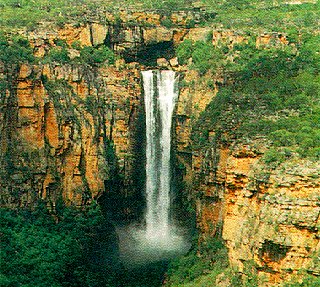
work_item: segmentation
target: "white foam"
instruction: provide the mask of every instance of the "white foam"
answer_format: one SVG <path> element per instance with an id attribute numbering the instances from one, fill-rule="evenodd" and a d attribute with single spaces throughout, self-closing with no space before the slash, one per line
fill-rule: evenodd
<path id="1" fill-rule="evenodd" d="M 127 267 L 137 267 L 137 266 L 159 261 L 172 259 L 187 252 L 190 248 L 190 244 L 183 234 L 183 230 L 176 230 L 165 237 L 158 234 L 152 237 L 146 234 L 146 230 L 134 225 L 118 228 L 116 229 L 119 236 L 120 257 L 123 263 Z"/>
<path id="2" fill-rule="evenodd" d="M 142 72 L 144 86 L 145 100 L 146 126 L 146 195 L 147 199 L 146 224 L 146 235 L 150 240 L 157 239 L 162 242 L 170 240 L 171 228 L 169 217 L 170 205 L 171 172 L 170 168 L 171 150 L 171 138 L 172 116 L 177 98 L 178 98 L 178 92 L 176 88 L 176 79 L 174 71 L 149 71 Z"/>

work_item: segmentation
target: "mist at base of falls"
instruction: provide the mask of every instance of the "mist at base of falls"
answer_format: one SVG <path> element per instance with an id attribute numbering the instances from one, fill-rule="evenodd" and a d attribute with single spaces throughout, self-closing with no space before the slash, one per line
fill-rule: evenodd
<path id="1" fill-rule="evenodd" d="M 119 258 L 123 269 L 118 276 L 119 287 L 161 287 L 166 280 L 166 271 L 167 273 L 171 261 L 187 253 L 190 249 L 191 243 L 189 230 L 185 229 L 175 229 L 174 232 L 170 232 L 169 236 L 157 238 L 156 236 L 152 237 L 148 237 L 145 227 L 134 224 L 115 228 L 118 236 Z"/>
<path id="2" fill-rule="evenodd" d="M 123 265 L 128 269 L 141 267 L 142 266 L 162 261 L 169 261 L 188 252 L 191 246 L 186 230 L 176 228 L 172 227 L 170 234 L 164 237 L 157 233 L 150 237 L 144 229 L 136 225 L 130 225 L 123 227 L 118 227 L 116 228 L 119 239 L 119 243 L 120 259 Z"/>

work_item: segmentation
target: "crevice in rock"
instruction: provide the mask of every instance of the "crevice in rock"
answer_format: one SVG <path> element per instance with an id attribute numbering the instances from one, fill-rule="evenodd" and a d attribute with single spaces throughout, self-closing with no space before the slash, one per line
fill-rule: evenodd
<path id="1" fill-rule="evenodd" d="M 262 246 L 259 250 L 259 256 L 263 261 L 267 263 L 271 261 L 272 262 L 278 262 L 285 258 L 287 254 L 291 247 L 280 244 L 267 240 L 262 244 Z"/>
<path id="2" fill-rule="evenodd" d="M 149 67 L 153 67 L 157 66 L 157 59 L 159 58 L 172 59 L 175 55 L 175 51 L 173 41 L 165 41 L 157 43 L 141 45 L 141 46 L 131 49 L 125 51 L 122 55 L 126 62 L 127 63 L 134 62 L 138 62 L 143 65 Z"/>

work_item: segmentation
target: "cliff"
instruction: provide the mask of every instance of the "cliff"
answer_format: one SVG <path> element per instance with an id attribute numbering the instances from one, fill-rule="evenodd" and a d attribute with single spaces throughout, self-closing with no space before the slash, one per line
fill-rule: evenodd
<path id="1" fill-rule="evenodd" d="M 244 95 L 247 91 L 223 76 L 219 67 L 214 75 L 207 73 L 197 80 L 199 73 L 194 70 L 186 70 L 184 74 L 184 84 L 181 89 L 177 112 L 177 155 L 184 168 L 186 185 L 189 190 L 189 195 L 195 202 L 200 245 L 214 237 L 219 237 L 225 240 L 231 265 L 242 274 L 244 278 L 252 276 L 252 270 L 256 270 L 258 280 L 255 284 L 262 286 L 279 286 L 285 281 L 293 281 L 305 274 L 319 275 L 319 222 L 320 208 L 319 204 L 320 184 L 319 178 L 320 166 L 318 160 L 298 156 L 296 148 L 287 143 L 279 143 L 283 129 L 271 143 L 268 134 L 272 134 L 273 124 L 283 116 L 278 112 L 277 117 L 264 112 L 266 102 L 256 92 L 257 86 L 251 84 L 251 80 L 246 73 L 245 83 L 252 93 L 246 99 Z M 212 44 L 217 45 L 216 38 L 226 43 L 231 47 L 251 40 L 248 35 L 235 33 L 231 31 L 213 31 Z M 255 47 L 264 47 L 288 45 L 286 37 L 280 34 L 265 34 L 257 37 L 255 41 Z M 255 77 L 261 77 L 262 81 L 258 83 L 267 87 L 268 91 L 279 88 L 271 87 L 276 84 L 270 74 L 265 79 L 262 70 Z M 267 124 L 267 134 L 262 130 L 257 135 L 256 131 L 265 117 L 273 119 Z M 203 281 L 207 280 L 220 286 L 231 286 L 219 277 L 214 281 L 209 277 Z M 286 115 L 284 121 L 291 121 L 290 116 Z M 230 90 L 227 86 L 235 86 L 234 91 Z M 303 136 L 297 144 L 302 146 Z M 280 104 L 280 109 L 286 109 L 285 105 Z M 257 64 L 261 67 L 262 60 L 258 60 Z M 281 61 L 278 55 L 276 65 Z M 259 93 L 266 92 L 262 87 Z M 278 150 L 274 151 L 274 146 L 278 146 Z M 292 98 L 294 91 L 290 90 Z M 225 112 L 219 113 L 222 108 Z M 253 64 L 250 69 L 255 69 Z M 287 85 L 283 82 L 280 86 Z"/>
<path id="2" fill-rule="evenodd" d="M 60 197 L 69 204 L 82 205 L 93 199 L 98 199 L 106 190 L 114 200 L 126 198 L 133 201 L 141 197 L 144 176 L 143 167 L 144 132 L 143 99 L 141 93 L 141 79 L 140 70 L 148 67 L 156 67 L 157 61 L 161 63 L 161 57 L 166 57 L 169 61 L 174 55 L 174 48 L 189 32 L 186 24 L 198 16 L 191 12 L 184 12 L 166 15 L 150 12 L 124 12 L 116 17 L 111 13 L 105 15 L 105 24 L 97 23 L 93 18 L 89 24 L 68 24 L 59 27 L 52 23 L 42 23 L 33 31 L 21 29 L 17 32 L 27 39 L 28 44 L 19 38 L 8 41 L 4 38 L 1 78 L 3 82 L 1 109 L 2 147 L 2 203 L 7 206 L 20 206 L 31 205 L 39 198 L 49 200 L 53 206 Z M 120 212 L 132 215 L 134 207 L 124 207 Z M 166 19 L 172 24 L 171 29 L 160 24 Z M 162 65 L 167 67 L 171 65 L 168 61 L 163 59 Z M 21 51 L 15 49 L 15 45 L 22 45 Z M 110 50 L 106 46 L 110 47 L 118 56 L 113 56 Z M 171 59 L 172 65 L 177 66 L 176 59 Z M 104 53 L 110 53 L 106 59 Z"/>
<path id="3" fill-rule="evenodd" d="M 294 153 L 288 160 L 269 166 L 264 156 L 272 146 L 267 136 L 237 137 L 232 134 L 241 124 L 234 110 L 227 105 L 226 114 L 213 114 L 221 118 L 230 118 L 230 122 L 217 124 L 210 122 L 214 115 L 205 113 L 219 92 L 236 81 L 230 76 L 244 67 L 237 62 L 239 58 L 233 47 L 250 43 L 257 47 L 280 50 L 289 44 L 287 37 L 280 33 L 257 33 L 253 36 L 248 33 L 196 25 L 207 15 L 196 12 L 182 12 L 165 15 L 154 12 L 122 12 L 116 17 L 112 14 L 104 14 L 104 25 L 97 19 L 86 24 L 67 24 L 60 28 L 50 23 L 44 23 L 33 31 L 20 30 L 19 34 L 27 38 L 36 61 L 22 61 L 17 65 L 10 65 L 2 60 L 0 68 L 1 88 L 1 201 L 4 206 L 32 206 L 38 198 L 45 199 L 53 209 L 58 199 L 73 205 L 85 205 L 93 199 L 102 200 L 118 217 L 127 218 L 137 217 L 144 184 L 144 137 L 143 102 L 140 71 L 149 68 L 169 68 L 180 72 L 180 94 L 175 117 L 175 153 L 182 168 L 187 189 L 184 196 L 195 203 L 200 243 L 209 237 L 220 236 L 225 240 L 231 266 L 243 274 L 247 263 L 253 263 L 263 286 L 272 286 L 294 277 L 302 270 L 319 277 L 319 271 L 320 164 L 308 158 L 302 159 Z M 188 42 L 205 42 L 218 51 L 213 57 L 197 62 L 196 52 L 184 62 L 178 50 L 179 43 Z M 96 51 L 103 51 L 106 46 L 117 53 L 102 60 L 89 58 Z M 244 117 L 255 118 L 257 114 L 246 114 L 247 104 L 256 100 L 252 96 L 243 107 L 240 99 L 237 104 Z M 225 73 L 226 62 L 236 69 Z M 85 55 L 88 62 L 78 62 Z M 215 68 L 207 70 L 207 62 Z M 94 48 L 85 54 L 87 46 Z M 258 77 L 260 70 L 255 70 L 254 76 Z M 260 110 L 268 108 L 254 104 Z M 286 63 L 292 60 L 285 55 Z M 226 108 L 221 101 L 221 109 Z M 263 114 L 266 118 L 272 115 Z"/>
<path id="4" fill-rule="evenodd" d="M 295 160 L 282 164 L 275 169 L 271 170 L 261 163 L 261 148 L 265 146 L 258 142 L 252 142 L 245 145 L 235 145 L 230 149 L 206 150 L 200 153 L 193 162 L 193 169 L 195 177 L 193 181 L 198 180 L 199 184 L 196 193 L 197 222 L 201 232 L 202 240 L 220 233 L 227 244 L 230 264 L 246 275 L 245 268 L 251 261 L 255 265 L 262 286 L 273 286 L 293 278 L 303 270 L 310 274 L 319 275 L 318 263 L 319 245 L 319 164 L 308 161 Z M 197 163 L 201 163 L 200 167 Z"/>
<path id="5" fill-rule="evenodd" d="M 172 13 L 142 12 L 123 12 L 116 16 L 110 13 L 104 14 L 104 24 L 98 22 L 93 14 L 88 24 L 67 24 L 59 27 L 53 23 L 41 22 L 35 30 L 18 29 L 18 38 L 11 42 L 4 39 L 1 78 L 3 82 L 1 109 L 2 145 L 2 201 L 4 205 L 13 206 L 33 205 L 37 198 L 48 199 L 53 205 L 60 197 L 70 204 L 81 205 L 92 199 L 98 199 L 106 191 L 119 204 L 126 197 L 128 202 L 118 213 L 129 213 L 125 216 L 133 216 L 141 202 L 137 202 L 141 197 L 144 178 L 143 164 L 144 134 L 143 98 L 141 94 L 141 70 L 150 67 L 179 68 L 174 53 L 174 47 L 184 39 L 196 34 L 197 28 L 187 28 L 189 22 L 197 23 L 204 15 L 190 11 Z M 16 45 L 26 45 L 20 50 L 14 50 Z M 108 49 L 103 47 L 108 47 L 117 53 L 116 58 Z M 128 207 L 130 201 L 135 201 L 135 207 Z M 13 56 L 10 60 L 11 51 L 5 52 L 7 48 L 12 49 Z M 19 37 L 27 39 L 29 44 L 24 43 Z M 23 55 L 23 49 L 27 50 L 28 55 Z M 167 19 L 171 25 L 163 25 Z M 106 59 L 104 53 L 111 53 Z"/>
<path id="6" fill-rule="evenodd" d="M 35 65 L 25 64 L 21 65 L 17 75 L 15 86 L 7 88 L 14 91 L 3 99 L 3 109 L 10 101 L 14 102 L 11 108 L 16 117 L 11 120 L 10 127 L 6 126 L 6 112 L 2 118 L 2 128 L 11 133 L 10 146 L 3 145 L 3 152 L 8 155 L 4 160 L 11 163 L 11 172 L 3 183 L 3 189 L 7 191 L 4 200 L 6 204 L 13 204 L 18 200 L 20 205 L 31 204 L 37 197 L 44 198 L 49 198 L 54 202 L 59 197 L 61 191 L 64 200 L 77 204 L 92 198 L 96 198 L 104 189 L 104 182 L 114 175 L 116 169 L 121 169 L 124 174 L 128 172 L 129 167 L 130 149 L 128 145 L 129 134 L 128 127 L 134 123 L 133 118 L 138 108 L 140 99 L 136 96 L 140 91 L 139 78 L 133 70 L 124 69 L 120 63 L 118 67 L 104 67 L 97 69 L 79 65 L 52 63 Z M 119 159 L 117 163 L 115 151 Z M 17 194 L 11 190 L 16 190 Z"/>

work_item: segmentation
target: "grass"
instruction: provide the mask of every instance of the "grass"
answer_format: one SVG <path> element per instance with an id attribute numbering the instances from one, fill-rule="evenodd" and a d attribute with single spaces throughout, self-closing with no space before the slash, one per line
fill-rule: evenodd
<path id="1" fill-rule="evenodd" d="M 78 22 L 84 23 L 92 17 L 99 15 L 103 17 L 103 11 L 107 10 L 119 13 L 120 8 L 126 8 L 135 10 L 154 9 L 160 9 L 164 13 L 170 13 L 170 11 L 185 9 L 192 9 L 192 1 L 184 0 L 172 0 L 162 1 L 140 0 L 136 1 L 130 0 L 114 1 L 92 0 L 59 0 L 55 1 L 43 0 L 0 0 L 0 14 L 1 12 L 0 25 L 0 29 L 25 28 L 31 30 L 35 29 L 38 23 L 42 21 L 53 21 L 58 25 L 62 25 L 67 22 L 73 23 Z M 320 12 L 320 3 L 308 3 L 300 5 L 288 5 L 284 3 L 287 1 L 248 1 L 244 0 L 228 1 L 201 0 L 207 11 L 217 12 L 217 17 L 204 22 L 203 25 L 213 25 L 219 27 L 250 31 L 257 30 L 261 32 L 268 31 L 279 31 L 283 32 L 287 30 L 294 29 L 305 31 L 310 31 L 319 26 Z"/>
<path id="2" fill-rule="evenodd" d="M 86 22 L 90 14 L 93 15 L 99 14 L 99 11 L 109 10 L 119 14 L 119 8 L 142 9 L 169 9 L 180 9 L 187 6 L 188 1 L 182 0 L 156 1 L 146 0 L 148 1 L 136 1 L 130 0 L 114 1 L 92 0 L 59 0 L 55 1 L 45 0 L 0 0 L 0 11 L 1 15 L 0 22 L 0 26 L 2 29 L 15 27 L 18 28 L 23 28 L 25 27 L 31 30 L 35 28 L 38 23 L 42 21 L 52 21 L 59 25 L 62 25 L 67 22 L 75 22 L 77 21 Z"/>
<path id="3" fill-rule="evenodd" d="M 210 274 L 204 275 L 197 278 L 191 282 L 183 284 L 173 285 L 171 286 L 178 287 L 210 287 L 215 286 L 217 277 L 223 270 L 218 269 L 216 270 L 210 270 Z"/>
<path id="4" fill-rule="evenodd" d="M 289 29 L 295 29 L 303 31 L 310 31 L 319 26 L 320 12 L 320 5 L 318 0 L 316 3 L 307 3 L 300 5 L 289 5 L 285 3 L 288 1 L 247 1 L 239 0 L 237 1 L 224 1 L 216 8 L 217 12 L 217 17 L 215 22 L 222 24 L 224 28 L 240 29 L 248 31 L 257 30 L 257 28 L 260 32 L 271 31 L 279 31 L 283 32 Z M 214 7 L 214 1 L 206 1 L 212 7 Z"/>
<path id="5" fill-rule="evenodd" d="M 23 0 L 19 1 L 13 0 L 1 0 L 0 3 L 1 18 L 0 22 L 0 26 L 4 28 L 7 27 L 25 27 L 32 29 L 38 22 L 43 21 L 47 21 L 54 20 L 58 23 L 60 21 L 69 17 L 79 17 L 83 14 L 86 9 L 91 8 L 85 4 L 88 1 L 82 1 L 68 0 L 64 1 L 60 0 L 56 1 L 50 1 L 46 0 L 38 1 L 37 0 L 31 1 Z M 92 0 L 89 4 L 94 3 Z"/>

